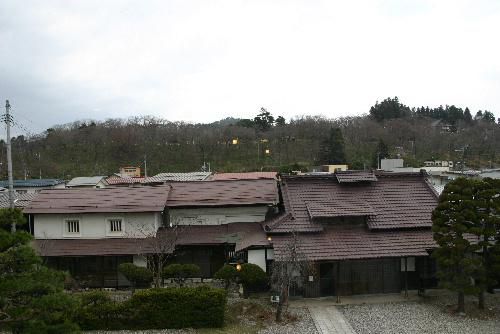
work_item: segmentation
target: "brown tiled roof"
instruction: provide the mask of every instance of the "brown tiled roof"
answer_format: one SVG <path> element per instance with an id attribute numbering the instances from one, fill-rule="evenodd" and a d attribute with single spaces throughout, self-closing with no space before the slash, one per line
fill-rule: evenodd
<path id="1" fill-rule="evenodd" d="M 85 188 L 70 189 L 72 188 L 44 190 L 39 193 L 23 211 L 27 213 L 87 213 L 110 212 L 122 213 L 125 212 L 160 212 L 164 210 L 170 188 L 169 186 L 145 187 L 136 188 L 128 187 L 111 187 L 99 189 Z"/>
<path id="2" fill-rule="evenodd" d="M 245 172 L 243 173 L 216 173 L 209 177 L 208 181 L 209 180 L 213 181 L 218 180 L 244 180 L 267 179 L 276 179 L 277 172 Z"/>
<path id="3" fill-rule="evenodd" d="M 336 172 L 335 175 L 339 183 L 345 183 L 366 182 L 370 182 L 377 181 L 377 179 L 373 172 L 369 171 L 339 171 L 341 172 Z"/>
<path id="4" fill-rule="evenodd" d="M 283 198 L 286 212 L 291 214 L 294 219 L 290 218 L 272 227 L 271 232 L 281 233 L 294 231 L 305 232 L 316 230 L 321 230 L 321 226 L 310 219 L 307 204 L 312 203 L 335 203 L 331 206 L 342 207 L 352 205 L 352 202 L 363 203 L 363 212 L 368 213 L 367 207 L 373 208 L 374 213 L 368 217 L 368 225 L 370 229 L 412 228 L 425 227 L 429 228 L 432 224 L 431 219 L 432 210 L 437 206 L 437 199 L 435 194 L 426 183 L 423 176 L 417 173 L 401 174 L 378 173 L 378 182 L 345 184 L 339 184 L 335 176 L 282 176 L 282 188 Z M 354 207 L 348 211 L 358 211 Z"/>
<path id="5" fill-rule="evenodd" d="M 221 245 L 226 243 L 235 245 L 236 251 L 239 251 L 254 246 L 270 246 L 265 233 L 259 223 L 229 223 L 231 224 L 217 225 L 193 225 L 180 227 L 179 237 L 177 241 L 179 245 Z M 168 230 L 166 230 L 159 233 L 168 233 Z"/>
<path id="6" fill-rule="evenodd" d="M 111 176 L 106 179 L 106 182 L 110 185 L 123 185 L 136 184 L 140 184 L 144 183 L 145 178 L 143 177 L 125 177 Z"/>
<path id="7" fill-rule="evenodd" d="M 40 256 L 98 256 L 121 255 L 148 254 L 153 252 L 150 243 L 143 239 L 119 238 L 109 238 L 105 239 L 37 239 L 32 242 L 34 248 Z"/>
<path id="8" fill-rule="evenodd" d="M 189 172 L 185 173 L 160 173 L 150 177 L 145 178 L 142 183 L 164 183 L 168 182 L 191 181 L 202 181 L 206 180 L 211 174 L 211 172 Z"/>
<path id="9" fill-rule="evenodd" d="M 199 182 L 171 182 L 172 189 L 168 201 L 168 207 L 203 206 L 219 206 L 242 205 L 255 205 L 259 204 L 264 205 L 276 203 L 278 200 L 277 182 L 273 179 L 260 179 L 256 180 L 235 180 L 221 181 Z"/>
<path id="10" fill-rule="evenodd" d="M 308 211 L 309 215 L 311 219 L 322 218 L 341 217 L 352 216 L 375 216 L 376 214 L 372 207 L 368 203 L 356 200 L 357 199 L 348 199 L 344 201 L 314 202 L 306 202 L 306 207 Z"/>
<path id="11" fill-rule="evenodd" d="M 302 234 L 299 235 L 299 242 L 300 248 L 309 261 L 333 260 L 346 260 L 389 257 L 418 256 L 425 256 L 429 254 L 426 252 L 436 246 L 430 229 L 420 230 L 385 231 L 371 231 L 362 226 L 341 226 L 337 227 L 327 227 L 323 232 Z M 288 233 L 288 235 L 274 235 L 272 241 L 276 261 L 286 255 L 286 246 L 291 237 Z"/>

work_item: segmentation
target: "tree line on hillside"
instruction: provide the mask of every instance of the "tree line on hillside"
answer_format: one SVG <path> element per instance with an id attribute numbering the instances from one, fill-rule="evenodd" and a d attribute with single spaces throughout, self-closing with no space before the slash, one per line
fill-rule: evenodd
<path id="1" fill-rule="evenodd" d="M 427 117 L 445 121 L 456 125 L 459 121 L 463 121 L 469 124 L 474 121 L 483 121 L 491 123 L 495 123 L 495 117 L 493 113 L 489 111 L 478 110 L 473 119 L 471 112 L 468 107 L 463 109 L 454 105 L 449 105 L 432 108 L 422 106 L 415 108 L 416 107 L 411 108 L 399 102 L 398 97 L 390 98 L 390 97 L 380 102 L 377 101 L 375 105 L 370 108 L 370 116 L 379 121 L 390 119 L 409 117 Z M 500 124 L 500 117 L 497 122 Z"/>
<path id="2" fill-rule="evenodd" d="M 470 122 L 458 118 L 454 123 L 455 131 L 444 132 L 438 127 L 431 126 L 437 114 L 424 115 L 426 107 L 419 117 L 396 99 L 390 98 L 373 106 L 367 115 L 331 119 L 321 116 L 298 116 L 288 121 L 280 116 L 274 117 L 269 110 L 262 108 L 254 119 L 239 119 L 229 118 L 209 124 L 196 124 L 181 122 L 173 122 L 150 116 L 100 121 L 81 121 L 53 127 L 40 134 L 27 137 L 19 136 L 12 140 L 14 176 L 19 179 L 26 178 L 51 177 L 69 179 L 76 176 L 107 175 L 117 172 L 120 166 L 128 165 L 143 166 L 146 160 L 148 175 L 166 171 L 183 172 L 200 170 L 201 166 L 210 163 L 211 169 L 219 172 L 269 170 L 284 172 L 297 169 L 308 170 L 314 165 L 338 162 L 348 163 L 353 170 L 376 167 L 379 159 L 386 157 L 402 157 L 408 166 L 420 167 L 423 161 L 431 159 L 458 161 L 464 159 L 469 167 L 473 168 L 494 166 L 499 163 L 500 139 L 500 127 L 488 118 L 478 117 Z M 0 141 L 0 175 L 6 179 L 5 143 Z M 454 117 L 456 107 L 445 107 L 447 121 Z M 466 111 L 455 114 L 465 115 Z"/>

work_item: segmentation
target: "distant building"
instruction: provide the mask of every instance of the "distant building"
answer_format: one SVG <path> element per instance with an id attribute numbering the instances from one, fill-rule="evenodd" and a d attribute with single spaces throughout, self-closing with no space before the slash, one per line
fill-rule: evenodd
<path id="1" fill-rule="evenodd" d="M 14 191 L 19 194 L 32 193 L 36 193 L 42 190 L 47 189 L 56 189 L 65 188 L 65 183 L 63 180 L 55 179 L 29 179 L 25 180 L 14 180 L 13 185 Z M 8 180 L 0 181 L 0 187 L 8 189 L 9 187 Z"/>
<path id="2" fill-rule="evenodd" d="M 431 125 L 434 129 L 438 130 L 442 133 L 456 132 L 457 130 L 456 126 L 453 125 L 442 120 L 437 120 L 433 122 L 432 121 Z"/>
<path id="3" fill-rule="evenodd" d="M 140 177 L 141 175 L 141 167 L 127 166 L 125 167 L 120 167 L 120 176 L 123 177 Z"/>
<path id="4" fill-rule="evenodd" d="M 495 179 L 500 179 L 500 168 L 496 168 L 498 169 L 492 169 L 482 170 L 479 176 L 482 178 L 487 178 L 487 177 Z"/>
<path id="5" fill-rule="evenodd" d="M 94 176 L 92 177 L 76 177 L 69 181 L 66 185 L 66 187 L 71 188 L 103 188 L 110 184 L 106 181 L 106 176 Z"/>
<path id="6" fill-rule="evenodd" d="M 395 169 L 396 168 L 402 168 L 404 167 L 404 163 L 403 159 L 381 159 L 380 166 L 381 170 L 387 171 L 391 171 Z"/>
<path id="7" fill-rule="evenodd" d="M 324 165 L 316 166 L 312 168 L 312 172 L 318 172 L 333 173 L 341 171 L 347 171 L 348 169 L 348 165 L 346 164 L 334 164 L 330 165 Z"/>
<path id="8" fill-rule="evenodd" d="M 424 164 L 425 167 L 444 167 L 453 168 L 454 166 L 454 165 L 453 161 L 444 161 L 437 160 L 433 161 L 425 161 Z"/>

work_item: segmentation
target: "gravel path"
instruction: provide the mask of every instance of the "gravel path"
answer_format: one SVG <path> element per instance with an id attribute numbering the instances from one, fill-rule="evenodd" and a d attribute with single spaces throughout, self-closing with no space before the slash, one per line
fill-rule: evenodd
<path id="1" fill-rule="evenodd" d="M 475 333 L 486 334 L 493 333 L 500 334 L 500 320 L 487 320 L 473 319 L 445 313 L 440 307 L 436 305 L 413 302 L 395 303 L 363 305 L 350 305 L 339 307 L 349 321 L 351 325 L 358 334 L 373 333 L 445 333 L 458 333 L 471 334 Z"/>
<path id="2" fill-rule="evenodd" d="M 298 308 L 290 308 L 288 311 L 299 318 L 299 320 L 293 323 L 284 325 L 274 324 L 258 332 L 260 334 L 318 334 L 314 323 L 309 311 L 306 307 L 302 307 Z"/>

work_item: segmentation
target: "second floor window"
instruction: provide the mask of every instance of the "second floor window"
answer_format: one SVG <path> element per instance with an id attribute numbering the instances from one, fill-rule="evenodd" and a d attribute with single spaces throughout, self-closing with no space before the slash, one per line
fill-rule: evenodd
<path id="1" fill-rule="evenodd" d="M 122 232 L 122 220 L 120 219 L 109 219 L 109 228 L 110 232 Z"/>
<path id="2" fill-rule="evenodd" d="M 67 233 L 73 233 L 77 234 L 80 233 L 79 228 L 79 220 L 72 219 L 70 220 L 66 220 L 66 223 Z"/>

